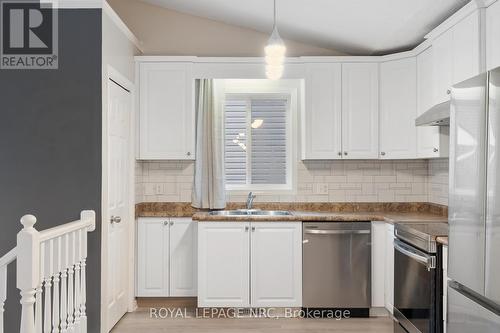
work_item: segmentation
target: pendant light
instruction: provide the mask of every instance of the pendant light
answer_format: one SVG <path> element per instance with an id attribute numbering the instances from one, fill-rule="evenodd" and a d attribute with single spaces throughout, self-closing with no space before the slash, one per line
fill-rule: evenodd
<path id="1" fill-rule="evenodd" d="M 272 0 L 274 1 L 274 19 L 273 30 L 271 35 L 265 48 L 266 75 L 269 79 L 274 80 L 281 78 L 283 71 L 283 66 L 285 58 L 286 47 L 278 32 L 277 25 L 276 0 Z"/>

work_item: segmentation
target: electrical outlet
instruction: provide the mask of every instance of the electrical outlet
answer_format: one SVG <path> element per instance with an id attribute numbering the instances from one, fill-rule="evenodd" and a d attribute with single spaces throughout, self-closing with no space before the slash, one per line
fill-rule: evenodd
<path id="1" fill-rule="evenodd" d="M 328 193 L 329 188 L 327 183 L 316 183 L 314 187 L 314 193 L 320 195 L 327 195 Z"/>
<path id="2" fill-rule="evenodd" d="M 164 194 L 164 192 L 163 185 L 159 184 L 157 184 L 154 186 L 154 190 L 156 195 L 160 195 Z"/>

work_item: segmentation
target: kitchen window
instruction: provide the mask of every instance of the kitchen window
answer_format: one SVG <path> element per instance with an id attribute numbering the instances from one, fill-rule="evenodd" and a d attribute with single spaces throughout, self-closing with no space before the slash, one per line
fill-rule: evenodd
<path id="1" fill-rule="evenodd" d="M 291 149 L 292 128 L 291 123 L 291 95 L 286 93 L 226 93 L 224 99 L 224 131 L 225 169 L 226 189 L 231 190 L 292 190 Z"/>

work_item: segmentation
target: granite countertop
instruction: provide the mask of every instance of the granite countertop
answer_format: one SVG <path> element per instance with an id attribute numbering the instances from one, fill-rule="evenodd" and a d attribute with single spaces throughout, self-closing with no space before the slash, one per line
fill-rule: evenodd
<path id="1" fill-rule="evenodd" d="M 136 217 L 190 217 L 199 222 L 222 221 L 270 221 L 327 222 L 384 221 L 392 223 L 399 222 L 421 222 L 425 223 L 434 222 L 447 222 L 447 207 L 426 203 L 256 203 L 255 208 L 266 210 L 287 210 L 291 212 L 292 216 L 219 216 L 209 215 L 208 211 L 197 210 L 188 203 L 143 203 L 136 205 Z M 243 208 L 245 203 L 228 203 L 226 209 L 230 210 Z"/>
<path id="2" fill-rule="evenodd" d="M 438 222 L 447 222 L 446 217 L 426 212 L 418 213 L 412 212 L 408 213 L 382 212 L 320 212 L 298 211 L 290 211 L 292 215 L 286 216 L 223 216 L 211 215 L 207 212 L 196 213 L 191 217 L 199 222 L 230 221 L 266 221 L 273 222 L 286 221 L 309 222 L 345 222 L 368 221 L 385 221 L 390 223 L 419 222 L 427 223 Z"/>
<path id="3" fill-rule="evenodd" d="M 448 237 L 444 236 L 440 236 L 442 237 L 437 237 L 436 240 L 438 243 L 448 246 Z"/>

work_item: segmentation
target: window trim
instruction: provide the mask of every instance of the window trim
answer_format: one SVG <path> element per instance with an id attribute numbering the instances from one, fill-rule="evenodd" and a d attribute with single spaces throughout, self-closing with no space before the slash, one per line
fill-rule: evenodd
<path id="1" fill-rule="evenodd" d="M 232 98 L 255 96 L 261 96 L 269 98 L 269 95 L 273 95 L 277 98 L 287 98 L 286 127 L 287 132 L 286 151 L 287 157 L 286 180 L 286 184 L 246 184 L 242 185 L 236 184 L 226 184 L 225 187 L 229 194 L 235 195 L 248 193 L 248 191 L 260 192 L 264 194 L 292 194 L 296 192 L 297 152 L 296 150 L 298 137 L 297 132 L 298 100 L 298 92 L 300 85 L 300 80 L 282 80 L 278 81 L 264 80 L 216 80 L 225 82 L 218 85 L 220 90 L 216 95 L 219 100 L 217 103 L 224 111 L 224 106 L 227 94 Z M 247 176 L 249 169 L 249 156 L 247 156 Z M 246 126 L 250 126 L 249 120 Z M 248 147 L 250 140 L 247 140 Z M 247 111 L 247 116 L 251 113 Z"/>

